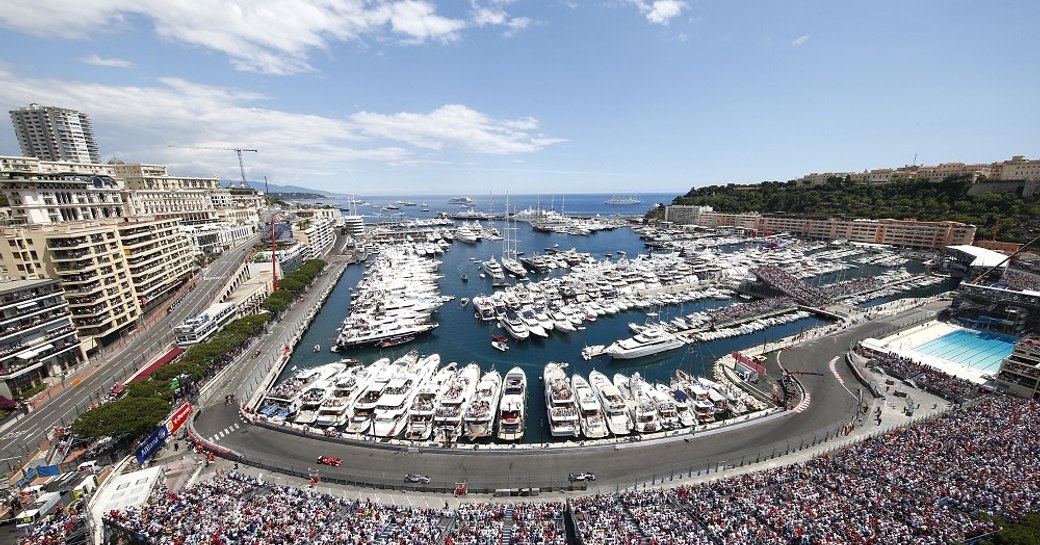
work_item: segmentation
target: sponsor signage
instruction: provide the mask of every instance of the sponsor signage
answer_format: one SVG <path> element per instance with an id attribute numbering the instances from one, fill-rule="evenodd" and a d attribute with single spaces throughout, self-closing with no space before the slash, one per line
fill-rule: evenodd
<path id="1" fill-rule="evenodd" d="M 145 440 L 136 452 L 136 458 L 139 464 L 141 464 L 150 457 L 162 445 L 169 434 L 166 425 L 157 428 L 149 438 Z"/>
<path id="2" fill-rule="evenodd" d="M 193 407 L 190 403 L 186 402 L 174 412 L 166 424 L 166 428 L 169 435 L 173 435 L 187 420 L 192 413 Z"/>

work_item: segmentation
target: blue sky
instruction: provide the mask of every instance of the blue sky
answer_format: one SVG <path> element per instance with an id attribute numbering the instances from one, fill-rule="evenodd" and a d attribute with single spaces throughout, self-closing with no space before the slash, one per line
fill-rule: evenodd
<path id="1" fill-rule="evenodd" d="M 1020 154 L 1037 159 L 1037 129 L 1040 125 L 1039 2 L 883 1 L 855 3 L 822 1 L 566 0 L 251 0 L 134 0 L 7 0 L 0 16 L 6 39 L 0 58 L 0 105 L 5 111 L 35 103 L 79 109 L 91 115 L 104 159 L 167 164 L 173 174 L 238 178 L 234 152 L 179 149 L 169 145 L 257 148 L 244 156 L 249 178 L 343 193 L 370 194 L 598 193 L 685 192 L 695 186 L 791 179 L 809 172 L 861 170 L 918 163 L 998 161 Z M 10 124 L 0 131 L 0 155 L 20 154 Z"/>

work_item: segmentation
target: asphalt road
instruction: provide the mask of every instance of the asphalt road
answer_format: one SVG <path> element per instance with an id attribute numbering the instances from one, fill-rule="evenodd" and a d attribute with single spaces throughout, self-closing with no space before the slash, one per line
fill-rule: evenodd
<path id="1" fill-rule="evenodd" d="M 406 472 L 431 476 L 430 490 L 451 490 L 457 482 L 468 482 L 471 491 L 526 487 L 555 488 L 568 486 L 567 476 L 569 472 L 590 471 L 597 475 L 597 485 L 624 486 L 768 459 L 820 441 L 854 419 L 860 405 L 858 393 L 859 384 L 842 359 L 853 341 L 893 330 L 898 324 L 913 323 L 924 310 L 911 310 L 894 317 L 878 319 L 837 331 L 786 350 L 773 353 L 765 364 L 771 378 L 780 378 L 779 364 L 798 378 L 809 396 L 807 401 L 779 415 L 725 429 L 679 437 L 605 445 L 544 448 L 488 449 L 464 445 L 451 449 L 411 448 L 380 443 L 361 444 L 302 435 L 240 423 L 235 407 L 225 407 L 222 401 L 206 405 L 194 423 L 195 432 L 242 456 L 247 463 L 297 475 L 319 472 L 323 480 L 405 488 L 403 477 Z M 340 467 L 318 466 L 317 458 L 324 455 L 342 458 Z M 230 391 L 243 385 L 230 383 L 225 386 Z M 285 327 L 300 327 L 288 318 Z M 541 382 L 534 382 L 531 388 L 542 388 Z"/>
<path id="2" fill-rule="evenodd" d="M 172 326 L 208 307 L 229 276 L 242 263 L 246 250 L 261 239 L 259 234 L 242 245 L 226 252 L 207 266 L 195 279 L 195 288 L 187 293 L 181 303 L 170 313 L 160 317 L 152 327 L 135 331 L 131 340 L 118 349 L 79 368 L 62 383 L 63 389 L 27 415 L 21 416 L 0 433 L 0 465 L 6 465 L 8 472 L 35 451 L 47 438 L 47 434 L 56 427 L 70 425 L 76 417 L 105 396 L 111 388 L 171 345 L 173 338 L 171 331 Z"/>

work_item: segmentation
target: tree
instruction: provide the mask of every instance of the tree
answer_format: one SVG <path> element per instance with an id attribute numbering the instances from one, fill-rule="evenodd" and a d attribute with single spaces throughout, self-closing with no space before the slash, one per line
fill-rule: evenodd
<path id="1" fill-rule="evenodd" d="M 79 437 L 90 439 L 108 436 L 124 435 L 139 436 L 149 433 L 169 415 L 170 407 L 166 401 L 157 398 L 137 397 L 124 397 L 123 399 L 97 407 L 80 415 L 72 424 L 72 432 Z"/>

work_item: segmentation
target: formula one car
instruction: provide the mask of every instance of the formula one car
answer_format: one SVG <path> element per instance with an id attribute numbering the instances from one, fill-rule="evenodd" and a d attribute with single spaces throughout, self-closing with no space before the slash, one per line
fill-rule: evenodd
<path id="1" fill-rule="evenodd" d="M 318 464 L 334 466 L 340 466 L 342 463 L 342 459 L 330 456 L 320 456 L 317 461 Z"/>

